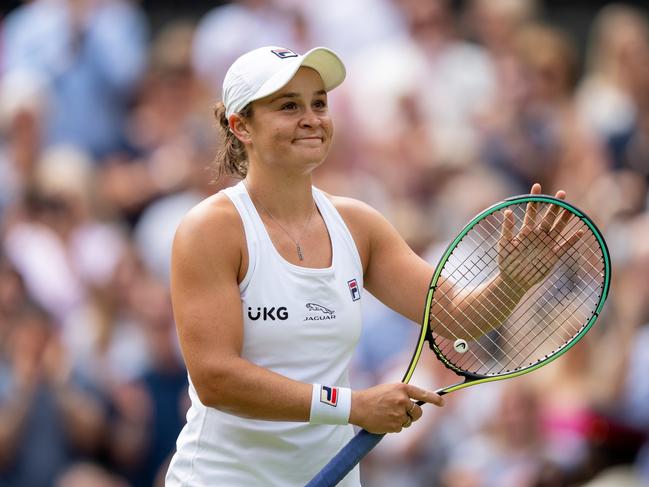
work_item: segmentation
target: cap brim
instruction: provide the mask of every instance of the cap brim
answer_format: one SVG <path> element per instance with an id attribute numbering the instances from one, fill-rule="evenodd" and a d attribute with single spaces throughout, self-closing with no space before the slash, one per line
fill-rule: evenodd
<path id="1" fill-rule="evenodd" d="M 251 97 L 250 101 L 255 101 L 270 95 L 280 90 L 293 78 L 300 67 L 308 67 L 318 72 L 322 78 L 325 90 L 328 92 L 340 85 L 344 81 L 346 74 L 346 70 L 344 65 L 336 53 L 327 48 L 321 47 L 316 47 L 297 59 L 292 63 L 265 82 L 255 94 Z"/>

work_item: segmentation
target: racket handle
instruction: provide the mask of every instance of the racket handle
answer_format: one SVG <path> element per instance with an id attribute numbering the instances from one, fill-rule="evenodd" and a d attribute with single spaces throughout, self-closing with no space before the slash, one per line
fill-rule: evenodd
<path id="1" fill-rule="evenodd" d="M 386 434 L 375 434 L 362 429 L 329 462 L 305 487 L 332 487 L 338 484 L 383 438 Z M 447 394 L 447 388 L 436 390 L 435 393 L 441 396 Z M 419 406 L 423 405 L 425 401 L 416 401 Z"/>
<path id="2" fill-rule="evenodd" d="M 385 434 L 377 434 L 371 433 L 363 429 L 358 432 L 354 438 L 341 450 L 329 462 L 305 487 L 332 487 L 338 484 L 361 460 L 365 456 L 381 441 Z"/>

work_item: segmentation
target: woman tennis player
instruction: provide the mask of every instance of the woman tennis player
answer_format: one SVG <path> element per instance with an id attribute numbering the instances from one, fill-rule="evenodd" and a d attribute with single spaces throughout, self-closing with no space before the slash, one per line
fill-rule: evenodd
<path id="1" fill-rule="evenodd" d="M 341 84 L 346 70 L 335 52 L 320 47 L 301 55 L 280 47 L 264 47 L 245 54 L 234 62 L 224 78 L 223 101 L 216 110 L 224 140 L 219 161 L 223 169 L 244 178 L 239 184 L 211 196 L 190 211 L 177 230 L 172 257 L 172 298 L 180 343 L 189 374 L 191 406 L 166 478 L 167 486 L 303 486 L 353 437 L 353 424 L 377 433 L 400 431 L 421 417 L 423 410 L 412 401 L 420 400 L 440 406 L 443 400 L 435 394 L 406 384 L 385 384 L 363 390 L 349 390 L 348 366 L 361 331 L 361 305 L 364 287 L 384 303 L 417 323 L 421 318 L 433 268 L 415 254 L 382 215 L 356 200 L 328 195 L 312 186 L 311 173 L 325 160 L 335 131 L 327 106 L 327 92 Z M 480 292 L 506 294 L 513 284 L 497 278 Z M 359 473 L 356 467 L 339 485 L 360 486 Z M 471 294 L 465 302 L 480 305 L 480 293 Z"/>

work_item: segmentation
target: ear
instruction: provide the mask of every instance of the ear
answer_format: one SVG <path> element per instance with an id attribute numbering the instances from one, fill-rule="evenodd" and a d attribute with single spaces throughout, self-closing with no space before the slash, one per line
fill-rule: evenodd
<path id="1" fill-rule="evenodd" d="M 251 136 L 248 125 L 247 121 L 237 113 L 233 113 L 228 119 L 229 125 L 231 131 L 243 144 L 247 144 L 251 143 Z"/>

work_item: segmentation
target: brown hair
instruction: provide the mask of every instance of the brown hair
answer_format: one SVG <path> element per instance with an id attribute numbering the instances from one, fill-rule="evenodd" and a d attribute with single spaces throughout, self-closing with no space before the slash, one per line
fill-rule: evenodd
<path id="1" fill-rule="evenodd" d="M 220 138 L 219 145 L 213 164 L 216 174 L 215 180 L 217 180 L 225 173 L 239 176 L 245 179 L 248 169 L 248 161 L 245 147 L 230 129 L 228 120 L 225 114 L 226 110 L 223 102 L 218 102 L 215 107 L 214 114 L 217 121 Z M 252 115 L 252 107 L 250 103 L 237 113 L 244 118 L 250 118 Z"/>

